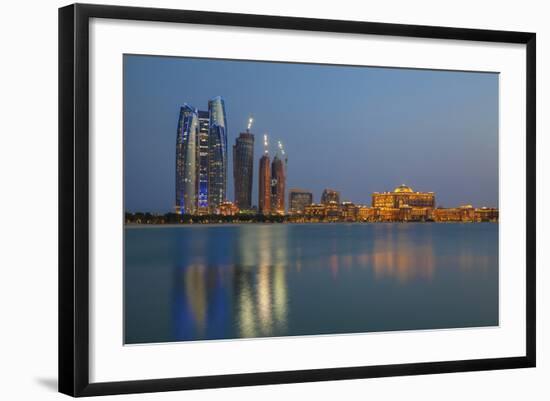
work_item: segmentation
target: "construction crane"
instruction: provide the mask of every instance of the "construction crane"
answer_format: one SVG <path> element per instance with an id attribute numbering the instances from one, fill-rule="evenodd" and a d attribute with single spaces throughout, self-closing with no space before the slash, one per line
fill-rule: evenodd
<path id="1" fill-rule="evenodd" d="M 284 149 L 283 145 L 281 141 L 278 141 L 278 147 L 281 153 L 284 158 L 285 164 L 285 171 L 287 165 L 288 159 Z"/>
<path id="2" fill-rule="evenodd" d="M 266 156 L 269 152 L 268 135 L 266 134 L 268 133 L 264 134 L 264 154 L 266 154 Z"/>

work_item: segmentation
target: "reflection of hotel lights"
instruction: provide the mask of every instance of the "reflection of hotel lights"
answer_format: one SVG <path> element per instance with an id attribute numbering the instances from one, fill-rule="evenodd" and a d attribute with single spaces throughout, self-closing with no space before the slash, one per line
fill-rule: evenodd
<path id="1" fill-rule="evenodd" d="M 370 259 L 376 277 L 379 278 L 386 276 L 397 278 L 400 282 L 406 282 L 412 279 L 421 278 L 432 279 L 435 268 L 435 258 L 433 252 L 433 248 L 431 244 L 420 247 L 402 238 L 393 239 L 393 232 L 386 232 L 386 237 L 392 237 L 391 239 L 385 238 L 377 238 L 374 243 L 374 248 Z"/>
<path id="2" fill-rule="evenodd" d="M 203 265 L 194 264 L 187 267 L 185 274 L 185 285 L 188 301 L 200 334 L 203 335 L 206 328 L 207 314 L 207 292 L 205 280 L 206 267 Z"/>
<path id="3" fill-rule="evenodd" d="M 336 254 L 332 254 L 330 257 L 329 262 L 330 260 L 330 267 L 332 274 L 333 278 L 336 279 L 338 275 L 339 266 L 338 263 L 338 255 Z"/>

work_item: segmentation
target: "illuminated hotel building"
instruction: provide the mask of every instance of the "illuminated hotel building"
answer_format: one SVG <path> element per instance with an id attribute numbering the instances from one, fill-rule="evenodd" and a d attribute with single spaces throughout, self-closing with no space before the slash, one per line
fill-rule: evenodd
<path id="1" fill-rule="evenodd" d="M 240 133 L 233 148 L 233 171 L 234 183 L 235 203 L 238 208 L 242 210 L 251 209 L 252 205 L 252 190 L 253 170 L 254 148 L 254 135 L 247 131 L 248 132 Z"/>
<path id="2" fill-rule="evenodd" d="M 197 169 L 198 163 L 197 159 L 198 149 L 198 145 L 199 119 L 197 110 L 186 104 L 180 108 L 180 112 L 177 131 L 176 150 L 176 212 L 182 214 L 195 213 L 197 205 Z"/>
<path id="3" fill-rule="evenodd" d="M 224 100 L 220 95 L 212 99 L 208 102 L 209 120 L 209 135 L 208 192 L 208 206 L 211 212 L 217 212 L 220 204 L 225 201 L 226 195 L 227 173 L 227 124 Z"/>
<path id="4" fill-rule="evenodd" d="M 271 167 L 271 208 L 273 213 L 278 214 L 285 214 L 285 187 L 286 183 L 285 170 L 285 165 L 278 152 L 273 159 Z"/>
<path id="5" fill-rule="evenodd" d="M 333 201 L 329 201 L 328 203 L 322 205 L 325 207 L 325 217 L 327 221 L 338 221 L 340 218 L 341 209 L 339 204 L 337 202 Z"/>
<path id="6" fill-rule="evenodd" d="M 291 189 L 289 192 L 289 214 L 303 214 L 305 210 L 305 207 L 311 205 L 313 202 L 313 196 L 312 192 L 304 190 L 298 189 Z"/>
<path id="7" fill-rule="evenodd" d="M 474 221 L 479 222 L 497 222 L 499 219 L 499 211 L 497 208 L 493 208 L 481 207 L 483 208 L 479 208 L 475 209 L 474 214 Z"/>
<path id="8" fill-rule="evenodd" d="M 479 208 L 475 208 L 471 205 L 464 205 L 456 208 L 439 208 L 433 210 L 433 220 L 437 222 L 497 222 L 499 218 L 499 213 L 498 209 L 485 207 Z"/>
<path id="9" fill-rule="evenodd" d="M 236 215 L 239 211 L 239 209 L 234 203 L 227 201 L 225 201 L 220 204 L 219 209 L 219 214 L 223 216 L 232 216 Z"/>
<path id="10" fill-rule="evenodd" d="M 409 206 L 415 208 L 435 208 L 435 194 L 432 192 L 414 192 L 409 186 L 401 185 L 391 192 L 376 193 L 372 194 L 372 206 L 378 208 L 390 208 L 397 209 L 403 206 Z"/>
<path id="11" fill-rule="evenodd" d="M 338 191 L 331 189 L 325 189 L 322 194 L 321 199 L 321 203 L 325 205 L 331 203 L 329 202 L 334 202 L 339 205 L 340 203 L 340 194 Z"/>
<path id="12" fill-rule="evenodd" d="M 304 212 L 309 221 L 323 221 L 326 215 L 326 206 L 322 204 L 312 204 L 304 207 Z"/>
<path id="13" fill-rule="evenodd" d="M 355 205 L 351 202 L 343 202 L 341 206 L 341 220 L 349 222 L 353 222 L 358 220 L 359 212 L 359 207 Z"/>
<path id="14" fill-rule="evenodd" d="M 259 198 L 258 202 L 259 212 L 263 214 L 269 214 L 271 210 L 271 167 L 270 158 L 267 152 L 260 158 L 259 165 L 259 186 L 258 188 Z"/>

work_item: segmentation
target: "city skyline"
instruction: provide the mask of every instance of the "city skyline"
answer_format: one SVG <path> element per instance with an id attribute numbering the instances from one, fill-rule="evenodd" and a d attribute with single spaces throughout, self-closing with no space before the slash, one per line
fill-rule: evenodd
<path id="1" fill-rule="evenodd" d="M 450 111 L 457 123 L 467 129 L 463 138 L 459 138 L 458 147 L 445 144 L 442 136 L 454 145 L 457 138 L 440 133 L 439 137 L 434 135 L 435 125 L 418 115 L 415 123 L 402 133 L 396 131 L 389 135 L 394 141 L 396 136 L 406 140 L 388 147 L 387 139 L 375 134 L 380 142 L 372 141 L 368 134 L 370 125 L 384 131 L 381 119 L 363 122 L 366 116 L 353 115 L 353 108 L 342 114 L 326 115 L 320 109 L 318 114 L 307 112 L 299 108 L 287 111 L 273 108 L 278 102 L 271 102 L 268 107 L 280 120 L 271 130 L 268 124 L 272 120 L 255 101 L 245 102 L 242 98 L 250 97 L 250 87 L 246 89 L 240 99 L 229 89 L 230 96 L 221 92 L 213 93 L 193 92 L 177 97 L 177 107 L 187 104 L 204 104 L 196 99 L 208 98 L 209 109 L 214 109 L 215 123 L 210 123 L 209 135 L 218 138 L 217 150 L 219 170 L 207 180 L 216 184 L 208 193 L 217 193 L 217 205 L 225 200 L 235 201 L 235 157 L 228 158 L 228 143 L 237 143 L 240 134 L 248 132 L 259 138 L 252 145 L 252 155 L 264 153 L 257 149 L 262 146 L 261 136 L 267 131 L 273 139 L 281 138 L 292 154 L 290 173 L 285 175 L 286 188 L 303 188 L 313 193 L 316 201 L 325 188 L 333 188 L 340 193 L 342 202 L 368 203 L 372 192 L 384 192 L 401 183 L 417 187 L 422 190 L 438 192 L 438 205 L 453 206 L 470 203 L 479 206 L 498 207 L 498 74 L 385 69 L 368 67 L 342 67 L 315 65 L 186 59 L 139 56 L 125 56 L 125 95 L 151 92 L 152 88 L 135 88 L 135 80 L 146 70 L 159 70 L 199 64 L 208 67 L 206 72 L 197 67 L 198 75 L 221 76 L 230 81 L 227 74 L 220 74 L 223 69 L 233 70 L 233 77 L 240 76 L 235 69 L 236 64 L 247 69 L 252 65 L 266 74 L 282 68 L 293 77 L 292 68 L 302 69 L 301 74 L 293 74 L 307 80 L 304 69 L 312 69 L 321 78 L 336 74 L 336 81 L 341 81 L 346 72 L 372 78 L 389 85 L 388 77 L 396 74 L 410 86 L 415 86 L 411 79 L 418 79 L 424 83 L 423 91 L 438 92 L 432 85 L 434 80 L 456 87 L 461 101 L 452 103 Z M 148 147 L 129 139 L 136 135 L 148 143 L 147 126 L 154 126 L 159 133 L 155 138 L 161 145 L 166 142 L 163 126 L 168 123 L 150 117 L 164 115 L 172 102 L 162 97 L 150 97 L 131 96 L 125 107 L 125 209 L 129 211 L 162 212 L 172 211 L 174 206 L 167 203 L 166 198 L 174 199 L 174 184 L 170 190 L 164 175 L 153 180 L 151 173 L 165 171 L 165 165 L 170 155 L 161 158 L 157 156 L 166 153 L 164 149 Z M 259 206 L 259 187 L 260 157 L 253 156 L 251 206 Z M 473 103 L 478 103 L 480 93 L 485 96 L 483 104 L 490 115 L 485 115 L 481 122 L 472 118 L 481 115 L 478 110 L 473 110 Z M 255 115 L 255 128 L 245 131 L 247 118 L 240 120 L 243 112 Z M 196 114 L 191 123 L 203 127 L 204 113 L 195 108 Z M 297 147 L 290 146 L 301 142 L 297 131 L 304 134 L 302 139 L 312 139 L 312 132 L 318 134 L 314 141 Z M 284 207 L 288 194 L 282 187 L 283 194 L 271 193 Z M 345 124 L 351 120 L 358 126 L 354 133 L 346 134 Z M 142 185 L 148 183 L 160 190 L 143 193 Z M 400 97 L 394 97 L 394 112 L 400 111 Z M 463 159 L 459 169 L 450 170 L 448 165 L 455 166 L 460 155 Z M 166 177 L 174 176 L 176 160 L 171 163 L 172 173 L 166 170 Z M 300 117 L 312 128 L 306 131 L 296 117 Z M 143 105 L 155 99 L 159 100 L 151 110 Z M 143 174 L 144 168 L 156 161 L 155 168 Z M 330 86 L 326 92 L 336 99 L 335 88 Z M 429 134 L 429 143 L 419 129 L 423 127 Z M 331 164 L 325 158 L 333 152 L 334 156 Z M 425 99 L 426 93 L 417 93 L 419 100 Z M 339 99 L 346 98 L 343 85 Z M 423 145 L 424 152 L 415 151 L 419 145 Z M 476 147 L 468 146 L 473 136 Z M 158 75 L 164 79 L 178 74 L 174 72 L 168 76 Z M 167 91 L 166 98 L 174 97 L 174 93 Z M 216 182 L 216 178 L 224 175 L 226 179 Z M 193 146 L 201 147 L 200 138 Z M 182 70 L 183 77 L 193 78 Z M 273 160 L 277 155 L 272 151 L 270 155 Z M 172 127 L 172 158 L 174 147 Z M 392 126 L 392 120 L 387 120 L 387 125 Z M 458 76 L 450 80 L 449 74 Z M 374 86 L 372 92 L 381 91 Z M 466 84 L 468 90 L 459 87 Z M 448 93 L 444 99 L 450 102 Z M 372 99 L 364 105 L 372 105 Z M 144 124 L 138 124 L 134 116 Z M 226 100 L 225 107 L 220 95 Z M 201 165 L 200 155 L 196 162 Z M 457 127 L 448 127 L 449 132 Z M 367 106 L 364 114 L 369 115 Z M 487 102 L 487 96 L 494 101 Z M 395 179 L 399 175 L 406 178 Z"/>

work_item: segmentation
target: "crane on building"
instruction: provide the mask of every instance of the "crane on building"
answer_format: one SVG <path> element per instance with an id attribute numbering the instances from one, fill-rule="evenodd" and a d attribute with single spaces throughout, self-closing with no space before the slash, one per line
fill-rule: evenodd
<path id="1" fill-rule="evenodd" d="M 284 158 L 285 167 L 285 171 L 286 171 L 288 159 L 284 149 L 283 145 L 281 141 L 278 141 L 278 147 L 281 153 Z"/>
<path id="2" fill-rule="evenodd" d="M 266 156 L 269 152 L 268 134 L 267 136 L 267 134 L 268 133 L 264 134 L 264 153 Z"/>

